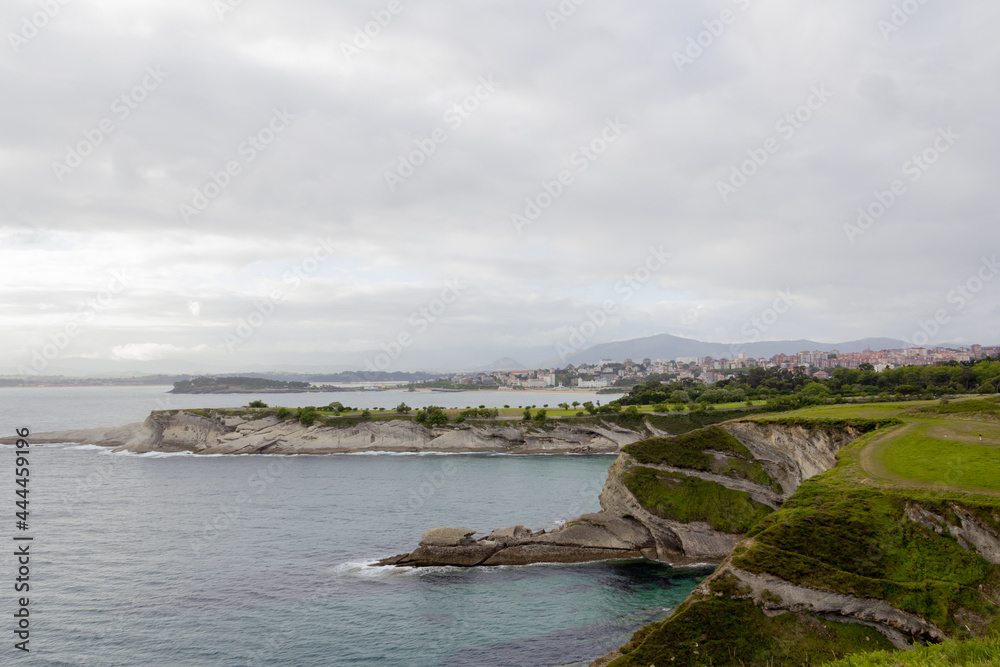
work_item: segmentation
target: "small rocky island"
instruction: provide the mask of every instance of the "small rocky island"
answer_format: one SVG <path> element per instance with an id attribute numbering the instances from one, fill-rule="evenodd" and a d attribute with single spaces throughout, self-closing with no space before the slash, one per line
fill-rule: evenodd
<path id="1" fill-rule="evenodd" d="M 361 387 L 342 387 L 330 385 L 314 385 L 308 382 L 300 381 L 285 381 L 246 377 L 199 377 L 175 382 L 172 389 L 167 393 L 178 394 L 248 394 L 310 393 L 360 391 Z"/>

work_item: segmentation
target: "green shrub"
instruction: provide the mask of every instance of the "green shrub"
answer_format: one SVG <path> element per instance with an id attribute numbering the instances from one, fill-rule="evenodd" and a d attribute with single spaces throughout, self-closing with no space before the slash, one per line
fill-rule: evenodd
<path id="1" fill-rule="evenodd" d="M 320 415 L 318 409 L 314 406 L 307 406 L 309 407 L 300 408 L 295 415 L 296 419 L 302 424 L 306 426 L 311 426 Z"/>
<path id="2" fill-rule="evenodd" d="M 463 421 L 466 419 L 471 419 L 482 418 L 487 419 L 499 417 L 499 410 L 497 409 L 486 408 L 482 406 L 478 408 L 469 408 L 461 412 L 458 419 L 459 421 Z"/>
<path id="3" fill-rule="evenodd" d="M 416 415 L 415 421 L 429 427 L 437 425 L 447 424 L 449 420 L 443 408 L 436 406 L 430 406 L 424 410 L 419 410 Z"/>

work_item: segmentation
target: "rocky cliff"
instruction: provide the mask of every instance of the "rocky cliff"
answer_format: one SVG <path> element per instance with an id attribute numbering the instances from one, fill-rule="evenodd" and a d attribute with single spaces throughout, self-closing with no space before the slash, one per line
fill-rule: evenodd
<path id="1" fill-rule="evenodd" d="M 276 409 L 154 410 L 145 421 L 118 427 L 31 434 L 33 442 L 94 444 L 138 453 L 155 451 L 190 452 L 197 454 L 323 454 L 369 452 L 412 452 L 546 454 L 617 454 L 623 446 L 652 436 L 686 432 L 708 424 L 719 423 L 744 412 L 722 411 L 670 415 L 620 414 L 552 419 L 541 425 L 507 419 L 474 419 L 428 427 L 407 416 L 374 414 L 370 417 L 320 415 L 310 424 L 299 423 L 294 413 L 280 418 Z M 0 444 L 12 444 L 16 438 L 0 438 Z"/>
<path id="2" fill-rule="evenodd" d="M 368 452 L 498 452 L 520 454 L 564 453 L 587 454 L 617 453 L 622 446 L 646 438 L 650 432 L 642 422 L 630 427 L 616 424 L 613 418 L 552 421 L 542 426 L 517 421 L 489 420 L 451 424 L 430 428 L 406 418 L 336 418 L 305 425 L 294 419 L 280 419 L 272 413 L 255 413 L 250 411 L 200 410 L 155 411 L 143 422 L 110 429 L 95 429 L 33 434 L 32 442 L 70 442 L 101 445 L 138 453 L 154 451 L 187 452 L 198 454 L 322 454 Z"/>
<path id="3" fill-rule="evenodd" d="M 778 430 L 749 422 L 725 427 L 751 449 L 762 443 L 786 456 L 767 469 L 776 477 L 782 469 L 789 472 L 786 490 L 796 489 L 778 509 L 755 524 L 716 570 L 667 620 L 642 628 L 627 645 L 594 663 L 594 667 L 645 667 L 649 665 L 814 665 L 850 653 L 991 635 L 1000 625 L 1000 502 L 996 498 L 886 486 L 860 473 L 858 459 L 868 437 L 841 449 L 834 467 L 817 476 L 799 479 L 833 460 L 828 458 L 846 438 L 843 425 L 789 424 Z M 804 431 L 815 444 L 803 452 L 797 443 Z"/>
<path id="4" fill-rule="evenodd" d="M 600 498 L 602 512 L 584 515 L 553 531 L 533 533 L 519 526 L 494 531 L 475 541 L 473 530 L 443 529 L 462 537 L 445 545 L 434 539 L 435 530 L 425 533 L 416 551 L 386 559 L 377 564 L 416 567 L 438 565 L 466 566 L 645 558 L 678 564 L 723 562 L 752 526 L 779 507 L 806 479 L 834 467 L 837 451 L 858 437 L 864 429 L 850 426 L 819 431 L 794 424 L 743 421 L 708 427 L 675 436 L 649 438 L 628 444 L 611 467 Z"/>

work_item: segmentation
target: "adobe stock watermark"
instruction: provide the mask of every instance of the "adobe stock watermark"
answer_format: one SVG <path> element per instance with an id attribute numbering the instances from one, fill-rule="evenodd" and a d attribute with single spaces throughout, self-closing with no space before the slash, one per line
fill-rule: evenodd
<path id="1" fill-rule="evenodd" d="M 570 520 L 579 516 L 585 507 L 593 507 L 596 498 L 599 498 L 606 484 L 607 472 L 603 474 L 589 478 L 586 482 L 582 483 L 577 493 L 577 500 L 572 503 L 567 509 L 566 514 L 557 518 Z"/>
<path id="2" fill-rule="evenodd" d="M 341 52 L 349 64 L 374 42 L 404 9 L 404 5 L 401 0 L 389 0 L 384 9 L 372 10 L 371 15 L 373 20 L 369 21 L 362 26 L 356 26 L 351 41 L 340 44 Z"/>
<path id="3" fill-rule="evenodd" d="M 289 292 L 298 288 L 318 271 L 320 267 L 334 255 L 335 247 L 333 240 L 329 236 L 325 239 L 319 239 L 310 254 L 295 264 L 282 275 L 282 283 L 288 285 L 288 289 L 274 289 L 263 298 L 253 302 L 253 308 L 249 314 L 238 321 L 234 331 L 223 334 L 223 340 L 230 354 L 235 353 L 243 343 L 247 342 L 274 314 L 279 306 L 283 303 Z"/>
<path id="4" fill-rule="evenodd" d="M 569 158 L 569 162 L 574 169 L 562 169 L 552 181 L 543 181 L 540 188 L 535 195 L 527 197 L 522 211 L 511 214 L 510 218 L 516 232 L 521 235 L 523 228 L 538 220 L 544 211 L 551 207 L 576 181 L 577 175 L 583 173 L 608 150 L 609 146 L 617 141 L 629 126 L 621 121 L 619 117 L 607 120 L 602 130 L 588 143 L 579 147 Z"/>
<path id="5" fill-rule="evenodd" d="M 76 485 L 72 496 L 65 493 L 60 494 L 60 500 L 65 507 L 70 508 L 84 500 L 88 495 L 101 491 L 109 491 L 108 486 L 115 474 L 120 458 L 112 456 L 102 457 L 101 462 L 93 466 L 91 471 L 84 477 L 77 477 L 75 481 Z"/>
<path id="6" fill-rule="evenodd" d="M 243 173 L 244 167 L 254 162 L 260 154 L 270 146 L 291 124 L 296 117 L 288 112 L 286 108 L 279 109 L 275 108 L 269 121 L 256 132 L 250 135 L 236 147 L 236 151 L 239 157 L 228 160 L 222 170 L 209 172 L 209 180 L 199 187 L 194 188 L 193 195 L 190 201 L 179 204 L 179 213 L 184 223 L 189 223 L 192 218 L 201 214 L 230 187 L 233 179 Z"/>
<path id="7" fill-rule="evenodd" d="M 844 223 L 843 228 L 849 242 L 853 245 L 858 237 L 862 236 L 887 214 L 896 203 L 908 193 L 907 181 L 915 184 L 952 148 L 961 136 L 950 127 L 939 129 L 937 135 L 932 144 L 903 163 L 902 172 L 904 178 L 894 179 L 885 190 L 876 190 L 873 194 L 873 200 L 868 204 L 857 209 L 858 215 L 855 223 Z"/>
<path id="8" fill-rule="evenodd" d="M 233 12 L 238 8 L 243 5 L 244 0 L 212 0 L 212 7 L 220 21 L 224 21 L 227 15 Z"/>
<path id="9" fill-rule="evenodd" d="M 978 294 L 1000 273 L 1000 265 L 995 254 L 990 257 L 982 257 L 980 265 L 967 280 L 951 289 L 945 297 L 948 307 L 937 309 L 931 318 L 924 320 L 918 320 L 918 327 L 908 339 L 905 335 L 902 339 L 912 346 L 923 347 L 934 341 L 943 328 L 951 322 L 954 316 L 958 314 L 977 298 Z"/>
<path id="10" fill-rule="evenodd" d="M 414 140 L 415 148 L 407 153 L 398 156 L 396 169 L 384 171 L 384 177 L 390 192 L 394 192 L 438 151 L 439 147 L 449 139 L 449 130 L 443 127 L 438 127 L 431 131 L 427 138 Z M 501 84 L 495 81 L 492 75 L 481 77 L 472 93 L 450 107 L 444 112 L 442 119 L 452 131 L 458 130 L 496 91 Z"/>
<path id="11" fill-rule="evenodd" d="M 782 148 L 783 144 L 778 138 L 771 136 L 764 140 L 761 146 L 747 150 L 748 159 L 731 166 L 729 179 L 717 181 L 716 188 L 723 202 L 728 202 L 731 196 L 746 185 Z M 793 110 L 780 117 L 774 124 L 774 129 L 786 143 L 791 141 L 795 136 L 829 101 L 834 95 L 824 85 L 812 86 L 804 102 Z"/>
<path id="12" fill-rule="evenodd" d="M 751 318 L 741 327 L 741 334 L 749 340 L 746 342 L 756 342 L 780 320 L 782 315 L 786 314 L 794 305 L 794 299 L 790 289 L 776 291 L 776 297 L 770 306 L 762 310 L 759 315 Z M 746 343 L 735 343 L 730 345 L 730 351 L 732 355 L 732 359 L 736 359 L 739 355 L 745 352 Z"/>
<path id="13" fill-rule="evenodd" d="M 122 456 L 111 455 L 110 449 L 101 453 L 86 475 L 80 474 L 75 479 L 75 488 L 69 489 L 72 495 L 65 493 L 60 494 L 60 500 L 65 507 L 71 508 L 81 502 L 87 501 L 92 494 L 109 491 L 112 480 L 118 470 L 127 459 Z M 168 394 L 154 398 L 155 410 L 164 411 L 177 408 L 173 395 Z"/>
<path id="14" fill-rule="evenodd" d="M 446 313 L 450 306 L 460 299 L 463 289 L 459 284 L 458 278 L 446 281 L 438 297 L 433 299 L 426 305 L 413 312 L 409 318 L 409 328 L 399 332 L 391 341 L 380 343 L 381 352 L 376 354 L 372 359 L 366 359 L 364 363 L 365 370 L 371 373 L 388 370 L 404 351 L 414 343 L 416 337 L 425 332 L 431 324 L 437 321 Z"/>
<path id="15" fill-rule="evenodd" d="M 219 533 L 229 530 L 238 522 L 242 520 L 247 512 L 259 499 L 269 497 L 271 492 L 270 488 L 280 480 L 289 464 L 284 456 L 275 456 L 266 464 L 261 464 L 246 480 L 249 491 L 243 490 L 234 495 L 231 501 L 221 506 L 214 517 L 204 523 L 201 534 L 189 544 L 197 557 L 202 555 Z"/>
<path id="16" fill-rule="evenodd" d="M 246 667 L 257 667 L 263 665 L 272 664 L 276 657 L 286 651 L 286 646 L 295 640 L 299 632 L 299 627 L 290 621 L 285 621 L 276 627 L 280 634 L 268 637 L 264 642 L 264 646 L 249 654 L 245 663 Z"/>
<path id="17" fill-rule="evenodd" d="M 407 507 L 414 512 L 419 509 L 444 486 L 448 478 L 455 476 L 458 469 L 454 462 L 450 459 L 441 464 L 440 472 L 423 474 L 419 485 L 410 489 L 407 499 Z"/>
<path id="18" fill-rule="evenodd" d="M 125 122 L 139 106 L 149 98 L 151 93 L 160 87 L 168 75 L 158 65 L 146 67 L 144 75 L 138 84 L 115 98 L 110 107 L 111 116 L 101 119 L 95 127 L 82 130 L 83 140 L 74 145 L 67 145 L 63 161 L 53 161 L 52 168 L 59 183 L 75 170 L 109 137 L 122 126 L 119 124 Z"/>
<path id="19" fill-rule="evenodd" d="M 727 32 L 728 28 L 738 20 L 739 14 L 730 9 L 723 9 L 716 18 L 703 21 L 704 29 L 693 36 L 688 37 L 685 48 L 681 50 L 675 50 L 672 55 L 675 65 L 680 73 L 699 59 Z M 752 5 L 752 0 L 731 0 L 739 9 L 745 12 Z"/>
<path id="20" fill-rule="evenodd" d="M 585 349 L 590 341 L 619 311 L 620 306 L 626 303 L 648 283 L 654 274 L 665 266 L 672 255 L 664 251 L 663 247 L 655 248 L 650 245 L 645 261 L 614 284 L 614 291 L 619 298 L 605 300 L 599 308 L 587 312 L 586 317 L 576 326 L 570 328 L 570 334 L 566 343 L 560 342 L 555 343 L 555 349 L 561 360 L 565 361 L 567 357 Z"/>
<path id="21" fill-rule="evenodd" d="M 112 271 L 112 276 L 105 288 L 93 296 L 85 300 L 85 307 L 79 311 L 58 331 L 49 335 L 47 341 L 32 352 L 30 366 L 18 365 L 18 374 L 24 376 L 29 375 L 38 376 L 42 374 L 51 362 L 57 358 L 81 332 L 86 325 L 94 321 L 99 314 L 111 306 L 116 297 L 124 291 L 133 280 L 126 270 Z"/>
<path id="22" fill-rule="evenodd" d="M 901 30 L 910 20 L 914 16 L 926 5 L 929 0 L 903 0 L 902 2 L 893 5 L 889 16 L 881 18 L 876 22 L 876 26 L 882 35 L 884 40 L 888 41 L 891 35 Z"/>
<path id="23" fill-rule="evenodd" d="M 555 10 L 550 9 L 545 11 L 544 15 L 552 31 L 557 30 L 559 26 L 573 16 L 580 7 L 585 4 L 587 0 L 561 0 Z"/>
<path id="24" fill-rule="evenodd" d="M 40 0 L 39 4 L 40 10 L 29 16 L 22 17 L 20 28 L 17 32 L 8 32 L 8 40 L 14 53 L 19 54 L 21 48 L 38 35 L 59 13 L 62 7 L 68 5 L 71 0 Z"/>

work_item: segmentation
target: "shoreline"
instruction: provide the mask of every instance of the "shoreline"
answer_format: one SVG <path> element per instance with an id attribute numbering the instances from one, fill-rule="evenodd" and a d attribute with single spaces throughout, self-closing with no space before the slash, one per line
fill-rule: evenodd
<path id="1" fill-rule="evenodd" d="M 70 444 L 108 447 L 115 451 L 208 454 L 316 454 L 467 454 L 548 455 L 563 454 L 616 454 L 622 446 L 650 436 L 644 427 L 631 428 L 603 419 L 554 420 L 545 426 L 510 420 L 466 422 L 429 427 L 406 418 L 370 420 L 346 419 L 341 423 L 320 422 L 304 424 L 297 420 L 246 411 L 235 414 L 229 410 L 153 411 L 145 421 L 109 428 L 95 428 L 33 433 L 31 437 L 34 444 Z M 0 438 L 0 444 L 14 444 L 15 437 Z"/>

